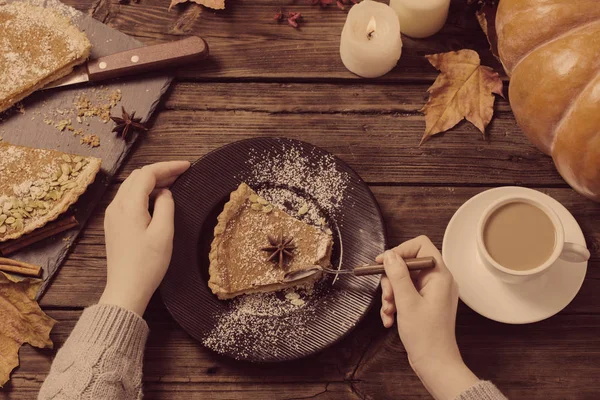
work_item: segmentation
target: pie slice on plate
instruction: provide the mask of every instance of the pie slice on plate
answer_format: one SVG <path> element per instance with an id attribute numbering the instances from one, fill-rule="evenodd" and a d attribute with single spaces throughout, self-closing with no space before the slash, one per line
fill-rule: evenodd
<path id="1" fill-rule="evenodd" d="M 84 157 L 62 153 L 57 151 L 16 146 L 5 143 L 0 143 L 0 242 L 12 239 L 16 239 L 43 226 L 50 221 L 54 220 L 68 209 L 79 197 L 94 180 L 96 175 L 100 169 L 101 160 L 93 157 Z"/>
<path id="2" fill-rule="evenodd" d="M 14 104 L 45 85 L 70 73 L 76 65 L 83 63 L 90 56 L 91 44 L 85 34 L 78 29 L 69 19 L 50 9 L 36 6 L 22 2 L 15 2 L 4 4 L 0 3 L 0 113 Z"/>
<path id="3" fill-rule="evenodd" d="M 218 219 L 209 256 L 210 264 L 209 271 L 210 277 L 208 285 L 212 291 L 220 299 L 228 299 L 244 294 L 274 291 L 312 282 L 320 278 L 320 274 L 316 274 L 305 279 L 291 284 L 282 282 L 284 275 L 288 272 L 311 267 L 317 265 L 325 267 L 330 266 L 333 241 L 331 235 L 318 228 L 294 218 L 262 198 L 243 182 L 231 195 Z M 275 239 L 288 244 L 288 255 L 281 257 L 263 249 L 270 247 Z"/>

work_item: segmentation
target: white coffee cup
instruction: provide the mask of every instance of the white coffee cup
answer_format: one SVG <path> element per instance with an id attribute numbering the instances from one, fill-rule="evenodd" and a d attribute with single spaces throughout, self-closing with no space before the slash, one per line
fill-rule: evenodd
<path id="1" fill-rule="evenodd" d="M 540 201 L 526 194 L 519 194 L 502 197 L 491 204 L 487 207 L 479 221 L 477 229 L 477 249 L 481 260 L 491 273 L 504 282 L 513 283 L 520 283 L 525 282 L 542 275 L 550 268 L 554 266 L 559 258 L 568 262 L 575 263 L 579 263 L 588 261 L 590 257 L 590 253 L 588 249 L 578 244 L 565 242 L 564 229 L 561 220 L 553 209 Z M 490 216 L 501 207 L 512 202 L 525 202 L 537 207 L 547 215 L 553 224 L 555 232 L 555 247 L 550 257 L 542 264 L 535 268 L 527 270 L 515 270 L 504 267 L 497 262 L 491 257 L 484 244 L 484 229 Z"/>

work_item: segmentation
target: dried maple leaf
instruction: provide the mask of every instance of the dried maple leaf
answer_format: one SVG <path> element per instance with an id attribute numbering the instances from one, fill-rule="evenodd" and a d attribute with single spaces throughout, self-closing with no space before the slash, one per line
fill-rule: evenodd
<path id="1" fill-rule="evenodd" d="M 175 6 L 179 4 L 185 3 L 189 1 L 191 1 L 197 4 L 199 4 L 209 8 L 216 9 L 225 9 L 225 0 L 171 0 L 170 6 L 169 7 L 169 11 Z"/>
<path id="2" fill-rule="evenodd" d="M 425 56 L 432 65 L 441 72 L 433 84 L 428 90 L 430 94 L 429 100 L 420 111 L 425 114 L 426 128 L 421 144 L 431 136 L 449 129 L 465 118 L 476 126 L 483 134 L 493 115 L 494 93 L 503 97 L 502 90 L 502 82 L 497 73 L 489 67 L 481 66 L 479 54 L 472 50 L 461 50 L 457 52 L 443 53 Z"/>
<path id="3" fill-rule="evenodd" d="M 0 388 L 9 380 L 11 371 L 19 365 L 18 352 L 22 344 L 26 343 L 39 348 L 52 348 L 53 344 L 49 337 L 50 332 L 56 321 L 45 314 L 34 299 L 42 280 L 29 278 L 19 279 L 7 274 L 0 272 Z"/>

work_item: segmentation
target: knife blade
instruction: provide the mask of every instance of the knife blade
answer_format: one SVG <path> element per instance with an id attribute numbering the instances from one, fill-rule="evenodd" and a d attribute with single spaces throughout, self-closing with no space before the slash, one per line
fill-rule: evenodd
<path id="1" fill-rule="evenodd" d="M 200 60 L 206 58 L 209 53 L 208 44 L 201 38 L 194 35 L 185 39 L 173 42 L 150 46 L 142 47 L 94 59 L 74 68 L 70 74 L 45 86 L 42 90 L 88 82 L 93 82 L 122 77 L 138 73 L 158 70 Z"/>

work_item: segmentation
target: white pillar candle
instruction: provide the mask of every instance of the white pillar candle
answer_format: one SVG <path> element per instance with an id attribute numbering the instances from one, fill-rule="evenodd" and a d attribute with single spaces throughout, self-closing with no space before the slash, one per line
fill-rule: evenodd
<path id="1" fill-rule="evenodd" d="M 413 38 L 423 38 L 431 36 L 438 32 L 442 28 L 446 21 L 448 14 L 450 0 L 390 0 L 390 5 L 396 12 L 402 28 L 402 33 Z"/>
<path id="2" fill-rule="evenodd" d="M 400 58 L 402 46 L 400 31 L 400 25 L 395 13 L 388 5 L 368 0 L 365 0 L 351 8 L 341 34 L 340 53 L 342 61 L 348 70 L 362 77 L 371 78 L 382 76 L 394 68 Z"/>

